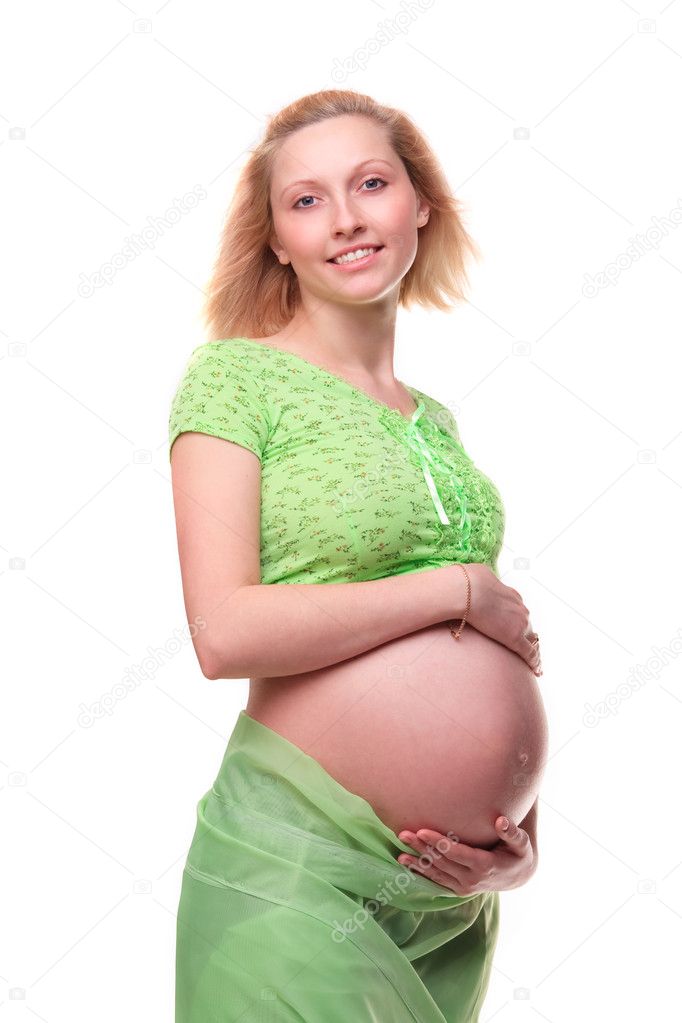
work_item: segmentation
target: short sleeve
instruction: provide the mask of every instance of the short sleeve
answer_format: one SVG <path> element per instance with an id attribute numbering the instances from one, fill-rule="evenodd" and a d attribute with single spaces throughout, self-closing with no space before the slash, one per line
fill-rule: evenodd
<path id="1" fill-rule="evenodd" d="M 269 422 L 266 407 L 255 375 L 256 371 L 247 354 L 219 343 L 208 342 L 193 350 L 171 403 L 169 422 L 169 460 L 173 443 L 180 433 L 190 431 L 213 435 L 248 448 L 261 459 L 269 434 Z"/>

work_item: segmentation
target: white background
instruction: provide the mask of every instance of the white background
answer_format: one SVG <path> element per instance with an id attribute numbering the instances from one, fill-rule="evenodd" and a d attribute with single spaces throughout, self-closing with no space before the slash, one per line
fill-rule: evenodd
<path id="1" fill-rule="evenodd" d="M 5 664 L 1 723 L 2 913 L 1 1020 L 171 1020 L 175 918 L 183 862 L 193 833 L 195 804 L 213 780 L 248 684 L 202 677 L 186 629 L 173 516 L 166 434 L 169 404 L 190 351 L 204 339 L 198 311 L 237 174 L 271 114 L 299 96 L 328 87 L 350 87 L 405 110 L 424 131 L 468 213 L 468 227 L 485 255 L 472 272 L 471 302 L 450 313 L 399 312 L 396 375 L 452 406 L 467 451 L 503 494 L 508 515 L 501 578 L 522 592 L 541 640 L 551 750 L 539 807 L 540 870 L 527 886 L 502 894 L 502 930 L 482 1021 L 659 1020 L 677 1016 L 682 917 L 679 737 L 682 728 L 679 522 L 682 505 L 680 381 L 682 3 L 632 5 L 625 2 L 416 4 L 373 2 L 220 5 L 169 0 L 159 7 L 112 2 L 9 4 L 2 15 L 0 130 L 2 238 L 0 349 L 4 497 L 0 532 Z M 128 240 L 153 224 L 150 245 L 111 273 Z M 157 222 L 199 185 L 208 195 L 166 227 Z M 584 284 L 611 266 L 611 284 L 589 291 Z M 107 267 L 109 284 L 89 290 L 82 285 Z M 104 700 L 109 712 L 96 720 L 83 711 Z"/>

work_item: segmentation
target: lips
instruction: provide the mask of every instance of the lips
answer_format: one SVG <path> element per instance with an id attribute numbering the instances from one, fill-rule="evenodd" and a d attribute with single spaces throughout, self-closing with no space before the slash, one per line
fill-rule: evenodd
<path id="1" fill-rule="evenodd" d="M 348 250 L 351 252 L 359 250 L 357 249 L 369 248 L 373 248 L 377 252 L 383 249 L 384 245 L 372 246 L 364 246 L 360 245 L 354 249 Z M 327 260 L 327 262 L 333 263 L 335 259 L 339 258 L 338 255 Z M 345 255 L 348 253 L 344 253 L 341 255 Z"/>

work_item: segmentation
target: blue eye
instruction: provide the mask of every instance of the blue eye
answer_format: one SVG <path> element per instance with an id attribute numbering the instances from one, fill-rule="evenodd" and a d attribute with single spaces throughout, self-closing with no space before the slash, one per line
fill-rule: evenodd
<path id="1" fill-rule="evenodd" d="M 314 198 L 313 196 L 305 195 L 296 200 L 292 208 L 312 208 L 310 205 L 302 206 L 297 205 L 305 199 Z M 388 184 L 385 180 L 378 177 L 372 177 L 365 180 L 362 185 L 365 185 L 371 182 L 381 182 L 382 186 L 386 186 Z M 376 191 L 383 190 L 383 187 L 381 188 L 374 188 L 368 190 L 370 191 Z"/>
<path id="2" fill-rule="evenodd" d="M 376 177 L 372 178 L 370 178 L 366 180 L 363 184 L 367 184 L 372 181 L 381 181 L 383 185 L 387 184 L 383 179 Z M 371 191 L 380 190 L 382 189 L 371 189 Z"/>

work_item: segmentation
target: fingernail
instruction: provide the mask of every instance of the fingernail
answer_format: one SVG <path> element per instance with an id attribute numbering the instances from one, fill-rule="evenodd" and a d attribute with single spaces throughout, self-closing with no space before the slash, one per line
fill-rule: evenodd
<path id="1" fill-rule="evenodd" d="M 500 826 L 502 831 L 504 831 L 508 830 L 509 826 L 509 822 L 507 818 L 505 817 L 506 818 L 502 818 L 502 822 Z"/>

